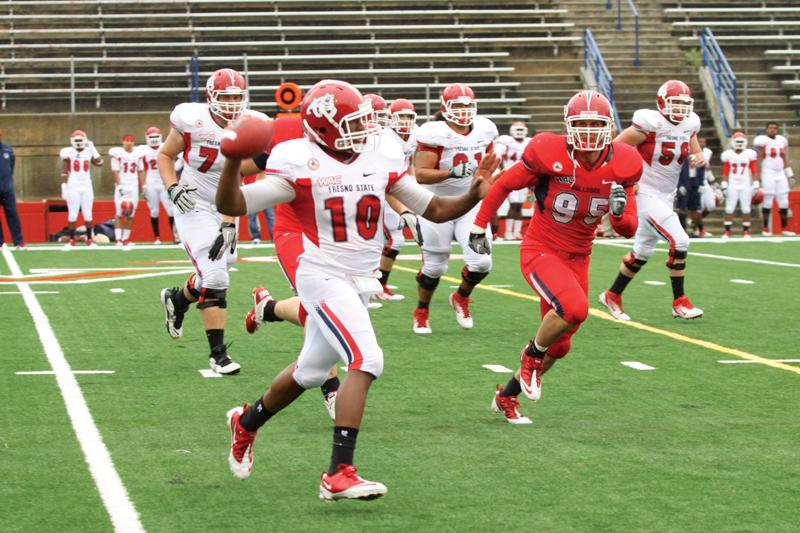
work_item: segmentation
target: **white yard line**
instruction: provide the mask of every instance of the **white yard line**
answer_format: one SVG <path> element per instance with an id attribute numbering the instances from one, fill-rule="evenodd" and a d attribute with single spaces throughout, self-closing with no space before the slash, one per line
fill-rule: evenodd
<path id="1" fill-rule="evenodd" d="M 636 361 L 622 361 L 621 364 L 628 367 L 638 370 L 646 371 L 649 370 L 655 370 L 656 368 L 640 362 Z"/>
<path id="2" fill-rule="evenodd" d="M 485 364 L 481 366 L 495 373 L 511 373 L 514 371 L 502 365 L 492 364 Z"/>
<path id="3" fill-rule="evenodd" d="M 689 257 L 702 257 L 737 262 L 742 262 L 794 268 L 800 268 L 800 264 L 796 263 L 790 263 L 764 260 L 760 259 L 735 257 L 691 251 L 689 253 Z M 618 242 L 596 241 L 594 242 L 598 244 L 629 249 L 631 248 L 631 244 L 627 244 Z M 667 253 L 668 249 L 656 248 L 655 251 L 660 252 Z"/>
<path id="4" fill-rule="evenodd" d="M 19 295 L 23 294 L 22 292 L 18 291 L 0 291 L 0 295 Z M 58 291 L 33 291 L 33 294 L 60 294 L 60 292 Z"/>
<path id="5" fill-rule="evenodd" d="M 47 317 L 29 285 L 25 283 L 18 283 L 17 286 L 30 313 L 48 361 L 53 371 L 69 417 L 93 479 L 115 530 L 129 532 L 143 532 L 144 528 L 137 512 L 118 473 L 115 468 L 110 454 L 104 443 L 73 372 L 68 363 Z M 13 276 L 22 276 L 22 272 L 13 255 L 8 249 L 4 248 L 2 254 Z"/>
<path id="6" fill-rule="evenodd" d="M 71 372 L 76 375 L 97 375 L 114 374 L 116 371 L 104 370 L 76 370 Z M 17 375 L 55 375 L 55 372 L 51 370 L 52 371 L 20 371 L 14 373 Z"/>
<path id="7" fill-rule="evenodd" d="M 199 369 L 198 371 L 202 377 L 207 378 L 222 378 L 222 375 L 209 368 L 210 369 Z"/>

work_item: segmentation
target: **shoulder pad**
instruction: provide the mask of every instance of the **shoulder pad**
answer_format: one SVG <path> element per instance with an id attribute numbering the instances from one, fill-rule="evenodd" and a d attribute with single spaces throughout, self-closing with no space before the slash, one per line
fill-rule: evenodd
<path id="1" fill-rule="evenodd" d="M 731 149 L 727 149 L 722 152 L 720 158 L 722 162 L 727 162 L 730 158 L 733 152 Z"/>
<path id="2" fill-rule="evenodd" d="M 244 114 L 251 116 L 260 117 L 260 118 L 269 120 L 269 116 L 264 113 L 251 109 L 247 109 Z"/>
<path id="3" fill-rule="evenodd" d="M 483 116 L 478 115 L 474 118 L 473 127 L 481 133 L 486 133 L 493 139 L 497 137 L 499 133 L 496 126 L 493 121 Z"/>
<path id="4" fill-rule="evenodd" d="M 786 146 L 788 146 L 788 142 L 787 138 L 782 135 L 776 135 L 776 139 L 778 139 Z"/>
<path id="5" fill-rule="evenodd" d="M 450 129 L 443 121 L 430 121 L 423 124 L 417 129 L 416 136 L 418 142 L 426 145 L 439 146 L 443 144 L 445 140 L 446 131 L 442 129 L 444 127 Z"/>
<path id="6" fill-rule="evenodd" d="M 313 155 L 307 139 L 296 139 L 288 140 L 275 146 L 271 153 L 267 164 L 268 168 L 274 168 L 281 171 L 287 171 L 291 169 L 300 167 L 306 168 Z"/>
<path id="7" fill-rule="evenodd" d="M 566 136 L 549 132 L 545 132 L 537 134 L 533 137 L 526 147 L 523 154 L 523 162 L 527 165 L 535 164 L 541 168 L 532 168 L 532 170 L 545 171 L 557 174 L 571 174 L 574 169 L 572 161 L 567 151 Z"/>
<path id="8" fill-rule="evenodd" d="M 643 165 L 642 159 L 636 148 L 627 144 L 619 142 L 612 142 L 611 146 L 613 150 L 611 164 L 613 165 L 614 175 L 622 180 L 621 186 L 630 186 L 637 182 L 641 176 Z"/>
<path id="9" fill-rule="evenodd" d="M 60 150 L 60 151 L 59 155 L 61 159 L 68 159 L 70 155 L 70 152 L 71 148 L 69 147 L 65 147 Z"/>
<path id="10" fill-rule="evenodd" d="M 501 136 L 497 137 L 496 142 L 505 145 L 510 145 L 514 139 L 508 135 L 499 135 Z"/>
<path id="11" fill-rule="evenodd" d="M 122 151 L 123 151 L 121 147 L 113 147 L 109 150 L 108 155 L 111 157 L 118 157 L 122 155 Z"/>
<path id="12" fill-rule="evenodd" d="M 757 153 L 753 150 L 749 148 L 745 150 L 745 154 L 747 155 L 749 159 L 753 160 L 757 159 Z"/>
<path id="13" fill-rule="evenodd" d="M 170 116 L 170 124 L 172 128 L 182 133 L 188 132 L 194 129 L 198 120 L 201 118 L 201 111 L 204 110 L 204 104 L 196 103 L 182 103 L 175 107 Z"/>
<path id="14" fill-rule="evenodd" d="M 687 128 L 689 128 L 692 132 L 697 133 L 701 130 L 701 122 L 699 116 L 693 111 L 688 118 L 687 124 Z"/>
<path id="15" fill-rule="evenodd" d="M 383 156 L 392 159 L 405 160 L 405 155 L 402 146 L 394 136 L 382 135 L 378 151 Z"/>
<path id="16" fill-rule="evenodd" d="M 632 120 L 632 125 L 638 130 L 647 133 L 656 131 L 656 130 L 661 122 L 662 115 L 657 111 L 648 109 L 640 109 L 634 112 Z"/>

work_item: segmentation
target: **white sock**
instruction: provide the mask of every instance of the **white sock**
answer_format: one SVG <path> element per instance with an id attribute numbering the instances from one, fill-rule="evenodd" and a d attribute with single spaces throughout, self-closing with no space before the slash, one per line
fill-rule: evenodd
<path id="1" fill-rule="evenodd" d="M 515 220 L 513 222 L 513 227 L 514 225 L 513 233 L 518 236 L 521 232 L 522 228 L 522 220 Z"/>
<path id="2" fill-rule="evenodd" d="M 120 241 L 122 238 L 122 229 L 120 228 L 115 228 L 114 231 L 115 239 L 116 241 Z"/>
<path id="3" fill-rule="evenodd" d="M 513 232 L 513 225 L 514 221 L 511 219 L 507 218 L 505 220 L 505 224 L 504 239 L 509 240 L 512 238 Z"/>
<path id="4" fill-rule="evenodd" d="M 123 241 L 128 241 L 130 237 L 131 231 L 130 229 L 123 229 L 122 232 L 122 237 Z"/>

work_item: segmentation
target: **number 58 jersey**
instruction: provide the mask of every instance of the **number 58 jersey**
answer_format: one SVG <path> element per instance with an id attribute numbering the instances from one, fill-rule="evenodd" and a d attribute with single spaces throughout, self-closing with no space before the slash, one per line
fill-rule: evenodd
<path id="1" fill-rule="evenodd" d="M 193 195 L 211 205 L 215 205 L 216 192 L 225 158 L 219 150 L 220 143 L 224 128 L 218 125 L 213 119 L 207 103 L 182 103 L 175 107 L 170 116 L 170 126 L 182 135 L 186 147 L 183 153 L 184 168 L 180 178 L 180 183 L 197 188 Z M 255 111 L 247 110 L 247 114 L 265 115 Z"/>
<path id="2" fill-rule="evenodd" d="M 435 153 L 438 158 L 437 169 L 448 171 L 459 165 L 466 165 L 477 167 L 484 154 L 491 150 L 493 141 L 498 135 L 497 126 L 490 120 L 481 116 L 476 116 L 470 130 L 465 136 L 456 132 L 443 120 L 426 122 L 416 130 L 417 151 L 427 151 Z M 468 190 L 472 181 L 472 177 L 466 178 L 448 178 L 438 183 L 425 186 L 439 196 L 456 196 L 462 194 Z"/>
<path id="3" fill-rule="evenodd" d="M 673 124 L 657 110 L 641 109 L 634 113 L 632 122 L 633 128 L 647 135 L 645 141 L 637 147 L 643 161 L 643 173 L 640 182 L 640 192 L 663 198 L 672 196 L 676 191 L 681 170 L 690 153 L 690 139 L 700 131 L 700 118 L 693 112 L 678 124 Z"/>

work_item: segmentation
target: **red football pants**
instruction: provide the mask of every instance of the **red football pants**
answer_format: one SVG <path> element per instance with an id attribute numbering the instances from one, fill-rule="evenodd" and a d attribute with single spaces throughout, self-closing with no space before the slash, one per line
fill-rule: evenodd
<path id="1" fill-rule="evenodd" d="M 547 355 L 557 359 L 563 357 L 569 352 L 571 345 L 571 338 L 588 316 L 588 278 L 589 256 L 562 253 L 540 248 L 536 249 L 521 250 L 520 260 L 522 273 L 526 280 L 541 298 L 540 305 L 542 318 L 552 309 L 563 319 L 574 326 L 547 349 Z"/>
<path id="2" fill-rule="evenodd" d="M 282 232 L 274 237 L 275 250 L 279 264 L 292 287 L 296 291 L 296 274 L 299 261 L 299 256 L 304 252 L 302 232 Z M 299 319 L 302 326 L 306 324 L 307 313 L 301 303 L 299 311 Z"/>

